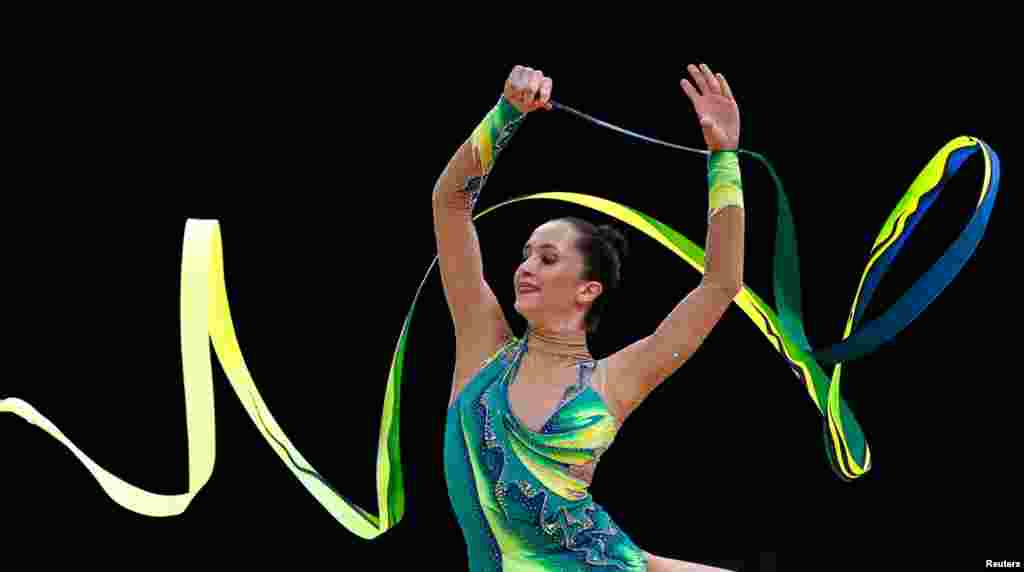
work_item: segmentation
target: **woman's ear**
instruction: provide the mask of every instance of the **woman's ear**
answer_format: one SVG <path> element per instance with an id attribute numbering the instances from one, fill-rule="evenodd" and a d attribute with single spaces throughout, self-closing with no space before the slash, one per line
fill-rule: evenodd
<path id="1" fill-rule="evenodd" d="M 603 286 L 600 282 L 592 281 L 585 284 L 581 292 L 581 301 L 584 303 L 592 303 L 603 291 Z"/>

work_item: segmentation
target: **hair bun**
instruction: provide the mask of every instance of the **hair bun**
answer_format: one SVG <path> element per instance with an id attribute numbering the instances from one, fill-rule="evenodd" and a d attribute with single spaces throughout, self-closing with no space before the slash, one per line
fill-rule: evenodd
<path id="1" fill-rule="evenodd" d="M 597 228 L 598 234 L 601 238 L 609 243 L 618 253 L 620 263 L 625 259 L 628 254 L 628 245 L 625 236 L 617 229 L 610 225 L 602 225 Z"/>

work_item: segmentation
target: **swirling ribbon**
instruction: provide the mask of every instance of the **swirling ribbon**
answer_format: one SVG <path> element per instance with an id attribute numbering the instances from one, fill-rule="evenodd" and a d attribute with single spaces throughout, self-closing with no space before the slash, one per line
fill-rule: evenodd
<path id="1" fill-rule="evenodd" d="M 866 356 L 903 330 L 957 276 L 983 235 L 998 191 L 1000 171 L 997 153 L 979 139 L 963 136 L 948 143 L 929 161 L 887 219 L 872 248 L 846 326 L 843 341 L 823 349 L 812 349 L 806 335 L 801 314 L 800 277 L 796 238 L 786 195 L 772 165 L 758 153 L 738 150 L 765 163 L 775 183 L 778 197 L 778 218 L 774 264 L 776 311 L 745 286 L 735 300 L 790 366 L 823 417 L 825 450 L 832 469 L 845 482 L 861 476 L 871 468 L 871 456 L 863 432 L 839 391 L 842 363 Z M 189 491 L 174 495 L 154 494 L 125 482 L 96 464 L 30 404 L 17 398 L 0 399 L 0 412 L 10 412 L 46 431 L 75 454 L 111 498 L 124 508 L 149 516 L 170 516 L 182 513 L 211 477 L 215 455 L 215 434 L 212 367 L 208 338 L 234 391 L 269 445 L 311 494 L 347 529 L 366 540 L 375 538 L 397 524 L 404 514 L 405 496 L 399 446 L 400 393 L 409 328 L 419 295 L 438 258 L 433 260 L 413 299 L 397 341 L 387 380 L 377 456 L 378 515 L 371 514 L 340 494 L 296 449 L 268 409 L 246 367 L 231 318 L 225 282 L 220 227 L 216 220 L 189 219 L 184 230 L 180 313 L 189 463 Z M 980 149 L 985 163 L 985 175 L 976 211 L 957 241 L 895 304 L 879 317 L 856 329 L 876 288 L 915 226 L 965 160 Z M 704 273 L 704 251 L 677 231 L 648 215 L 609 200 L 583 194 L 550 192 L 518 197 L 491 207 L 473 217 L 477 219 L 500 207 L 523 200 L 548 199 L 578 204 L 618 219 L 659 242 L 699 272 Z M 663 145 L 704 154 L 708 152 L 666 143 L 618 128 L 553 102 L 554 106 L 621 132 Z M 830 379 L 818 362 L 835 365 Z"/>

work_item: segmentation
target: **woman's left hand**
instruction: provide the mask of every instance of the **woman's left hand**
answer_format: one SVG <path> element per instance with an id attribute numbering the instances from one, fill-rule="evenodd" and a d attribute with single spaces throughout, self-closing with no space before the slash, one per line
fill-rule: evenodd
<path id="1" fill-rule="evenodd" d="M 738 107 L 729 85 L 722 74 L 713 74 L 708 66 L 702 63 L 699 67 L 692 64 L 687 67 L 697 88 L 684 78 L 680 83 L 683 90 L 694 105 L 708 148 L 713 151 L 724 150 L 737 150 L 740 132 L 740 121 Z"/>

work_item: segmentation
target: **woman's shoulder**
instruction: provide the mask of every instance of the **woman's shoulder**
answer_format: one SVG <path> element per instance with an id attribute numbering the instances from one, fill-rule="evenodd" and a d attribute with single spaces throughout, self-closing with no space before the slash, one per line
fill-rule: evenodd
<path id="1" fill-rule="evenodd" d="M 509 331 L 500 341 L 497 348 L 489 348 L 485 353 L 481 352 L 475 356 L 464 355 L 456 360 L 452 391 L 449 402 L 449 406 L 456 400 L 461 391 L 465 387 L 478 375 L 496 360 L 501 359 L 503 363 L 508 363 L 514 356 L 514 351 L 520 339 Z M 481 356 L 485 356 L 481 362 Z"/>
<path id="2" fill-rule="evenodd" d="M 477 370 L 491 361 L 511 344 L 518 339 L 509 327 L 501 327 L 494 330 L 485 335 L 469 336 L 456 339 L 456 369 L 466 373 Z"/>
<path id="3" fill-rule="evenodd" d="M 516 336 L 512 332 L 508 332 L 498 348 L 484 361 L 483 365 L 485 366 L 494 360 L 500 357 L 506 360 L 511 358 L 521 339 Z"/>

